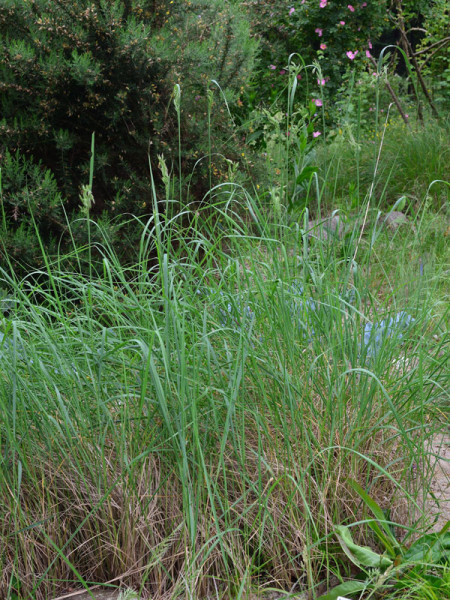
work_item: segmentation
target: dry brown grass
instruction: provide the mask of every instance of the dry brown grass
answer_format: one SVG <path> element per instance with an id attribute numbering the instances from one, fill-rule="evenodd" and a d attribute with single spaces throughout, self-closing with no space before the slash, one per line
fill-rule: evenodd
<path id="1" fill-rule="evenodd" d="M 238 453 L 231 441 L 227 444 L 222 468 L 217 465 L 218 448 L 209 456 L 208 471 L 217 491 L 215 516 L 203 483 L 197 488 L 198 516 L 195 541 L 191 544 L 183 510 L 183 491 L 178 473 L 157 452 L 150 453 L 128 473 L 118 453 L 114 450 L 100 457 L 96 446 L 80 440 L 79 455 L 60 460 L 43 457 L 34 461 L 34 474 L 23 478 L 20 507 L 15 507 L 11 497 L 10 511 L 2 511 L 1 532 L 11 545 L 4 548 L 0 596 L 5 597 L 12 574 L 20 581 L 23 597 L 30 593 L 42 577 L 35 594 L 36 600 L 42 600 L 62 594 L 77 582 L 68 560 L 87 583 L 113 581 L 138 589 L 142 586 L 150 598 L 167 598 L 190 592 L 199 598 L 214 596 L 218 584 L 222 595 L 232 597 L 236 592 L 229 582 L 248 575 L 248 586 L 309 587 L 311 575 L 314 581 L 320 580 L 324 548 L 331 556 L 340 554 L 332 540 L 326 538 L 337 522 L 352 521 L 366 517 L 359 499 L 349 487 L 348 478 L 354 479 L 370 487 L 371 495 L 383 506 L 391 506 L 395 491 L 391 481 L 383 477 L 363 459 L 343 449 L 348 431 L 344 428 L 335 430 L 332 441 L 326 437 L 328 433 L 312 416 L 291 417 L 290 440 L 280 439 L 278 422 L 260 429 L 253 411 L 244 411 L 235 418 L 245 421 L 244 445 Z M 358 451 L 385 467 L 398 452 L 398 444 L 385 445 L 386 432 L 366 439 Z M 302 439 L 302 429 L 306 424 L 318 447 L 336 446 L 333 450 L 312 456 L 305 451 L 306 439 Z M 323 539 L 321 543 L 311 544 L 316 537 L 314 527 Z M 402 500 L 393 513 L 401 516 Z M 28 528 L 17 531 L 18 521 Z M 63 550 L 64 560 L 58 553 L 55 546 Z"/>

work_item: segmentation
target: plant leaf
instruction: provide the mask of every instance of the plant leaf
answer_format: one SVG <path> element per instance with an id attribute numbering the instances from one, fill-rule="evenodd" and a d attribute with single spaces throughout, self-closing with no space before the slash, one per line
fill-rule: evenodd
<path id="1" fill-rule="evenodd" d="M 344 583 L 339 585 L 331 590 L 326 594 L 319 597 L 317 600 L 336 600 L 340 597 L 350 594 L 358 593 L 367 589 L 367 583 L 353 580 L 354 581 L 348 581 Z"/>
<path id="2" fill-rule="evenodd" d="M 298 185 L 304 181 L 310 179 L 314 173 L 318 171 L 318 168 L 313 166 L 305 166 L 297 177 L 296 180 L 296 185 Z"/>
<path id="3" fill-rule="evenodd" d="M 360 566 L 379 568 L 386 568 L 392 565 L 393 563 L 391 559 L 385 556 L 378 554 L 367 547 L 359 546 L 354 543 L 350 532 L 348 528 L 344 526 L 338 526 L 336 529 L 337 536 L 340 544 L 346 554 L 355 565 Z"/>
<path id="4" fill-rule="evenodd" d="M 349 483 L 362 499 L 378 521 L 378 523 L 369 523 L 369 525 L 377 535 L 382 543 L 392 556 L 396 555 L 394 548 L 399 549 L 400 545 L 393 535 L 389 526 L 386 522 L 386 517 L 380 506 L 370 496 L 355 480 L 349 479 Z M 378 524 L 382 527 L 386 535 L 381 532 Z"/>
<path id="5" fill-rule="evenodd" d="M 446 532 L 442 535 L 442 531 L 439 533 L 426 534 L 413 543 L 404 555 L 404 560 L 415 562 L 425 561 L 435 563 L 445 560 L 450 561 L 450 532 Z"/>

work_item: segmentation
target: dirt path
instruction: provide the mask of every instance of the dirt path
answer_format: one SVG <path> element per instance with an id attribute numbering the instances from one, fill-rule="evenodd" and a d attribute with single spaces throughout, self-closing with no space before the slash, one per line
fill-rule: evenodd
<path id="1" fill-rule="evenodd" d="M 430 488 L 430 493 L 428 501 L 428 508 L 431 515 L 439 515 L 437 520 L 432 529 L 434 531 L 440 531 L 446 522 L 450 520 L 450 435 L 440 435 L 435 438 L 432 443 L 431 448 L 432 453 L 437 456 L 432 458 L 435 462 L 435 473 Z"/>

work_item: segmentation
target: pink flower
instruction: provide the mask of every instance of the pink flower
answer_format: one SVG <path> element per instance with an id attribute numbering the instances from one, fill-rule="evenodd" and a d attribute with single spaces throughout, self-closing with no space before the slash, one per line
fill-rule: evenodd
<path id="1" fill-rule="evenodd" d="M 322 29 L 318 28 L 316 28 L 315 31 L 318 35 L 320 37 L 322 37 L 323 31 Z"/>
<path id="2" fill-rule="evenodd" d="M 297 80 L 301 80 L 302 79 L 302 75 L 300 74 L 297 75 Z"/>
<path id="3" fill-rule="evenodd" d="M 327 0 L 321 0 L 320 3 L 320 8 L 323 8 L 327 6 Z"/>
<path id="4" fill-rule="evenodd" d="M 315 131 L 317 132 L 313 132 L 313 137 L 316 138 L 320 136 L 321 134 L 321 132 L 319 131 Z"/>
<path id="5" fill-rule="evenodd" d="M 328 47 L 327 46 L 325 43 L 321 43 L 320 45 L 320 49 L 323 50 L 324 50 Z"/>
<path id="6" fill-rule="evenodd" d="M 407 113 L 406 114 L 405 112 L 405 116 L 408 120 L 409 116 Z"/>
<path id="7" fill-rule="evenodd" d="M 325 84 L 325 79 L 317 79 L 317 82 L 319 86 L 324 86 Z"/>
<path id="8" fill-rule="evenodd" d="M 272 64 L 267 67 L 271 70 L 276 70 L 276 66 Z"/>
<path id="9" fill-rule="evenodd" d="M 290 16 L 295 12 L 295 8 L 291 7 L 293 8 L 290 8 L 289 12 L 289 16 Z"/>
<path id="10" fill-rule="evenodd" d="M 371 57 L 371 54 L 369 50 L 366 50 L 366 57 L 369 58 Z"/>
<path id="11" fill-rule="evenodd" d="M 351 12 L 355 12 L 355 8 L 351 5 L 349 3 L 348 8 Z"/>
<path id="12" fill-rule="evenodd" d="M 345 25 L 345 21 L 341 20 L 339 23 L 339 25 L 344 26 Z"/>
<path id="13" fill-rule="evenodd" d="M 283 75 L 287 72 L 283 69 L 279 71 L 280 76 L 281 75 Z"/>
<path id="14" fill-rule="evenodd" d="M 321 107 L 323 104 L 322 100 L 320 98 L 318 99 L 313 99 L 313 103 L 318 107 Z"/>
<path id="15" fill-rule="evenodd" d="M 354 60 L 355 58 L 358 53 L 358 51 L 353 52 L 351 51 L 347 51 L 346 53 L 347 57 L 351 60 Z"/>
<path id="16" fill-rule="evenodd" d="M 367 2 L 363 2 L 361 5 L 362 9 L 363 8 L 367 6 Z"/>
<path id="17" fill-rule="evenodd" d="M 370 40 L 368 40 L 368 45 L 369 49 L 372 49 L 373 48 L 372 44 Z"/>

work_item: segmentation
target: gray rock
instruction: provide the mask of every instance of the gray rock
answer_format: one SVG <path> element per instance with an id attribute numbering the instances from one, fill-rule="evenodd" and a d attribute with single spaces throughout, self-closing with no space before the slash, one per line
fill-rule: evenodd
<path id="1" fill-rule="evenodd" d="M 319 219 L 309 221 L 308 226 L 308 237 L 315 237 L 322 240 L 327 240 L 330 235 L 331 238 L 336 237 L 342 239 L 344 232 L 344 224 L 343 220 L 339 215 L 333 214 L 333 215 Z"/>
<path id="2" fill-rule="evenodd" d="M 388 214 L 379 216 L 379 221 L 393 231 L 396 231 L 400 225 L 409 224 L 410 222 L 407 216 L 403 212 L 397 211 L 390 211 Z"/>

